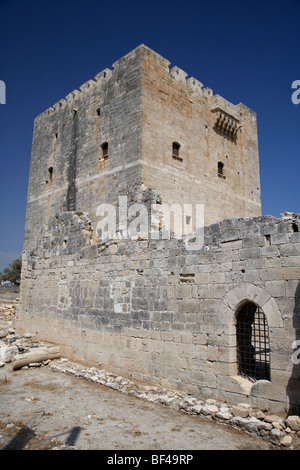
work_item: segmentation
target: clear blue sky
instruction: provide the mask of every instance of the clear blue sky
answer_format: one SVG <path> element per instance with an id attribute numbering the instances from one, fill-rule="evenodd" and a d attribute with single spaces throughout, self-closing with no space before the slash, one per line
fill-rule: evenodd
<path id="1" fill-rule="evenodd" d="M 0 0 L 0 79 L 6 83 L 6 105 L 0 105 L 0 207 L 1 211 L 0 246 L 0 270 L 22 252 L 33 124 L 35 117 L 89 79 L 140 44 L 145 44 L 178 66 L 233 103 L 243 102 L 257 113 L 258 123 L 263 214 L 278 216 L 285 211 L 300 212 L 299 197 L 300 163 L 299 154 L 300 106 L 292 103 L 292 81 L 300 79 L 300 0 L 217 0 L 213 1 L 191 0 L 125 0 L 83 0 Z"/>

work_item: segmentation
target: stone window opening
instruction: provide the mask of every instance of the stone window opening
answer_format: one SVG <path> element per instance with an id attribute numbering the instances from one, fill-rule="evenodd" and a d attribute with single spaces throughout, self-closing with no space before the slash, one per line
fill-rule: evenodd
<path id="1" fill-rule="evenodd" d="M 225 179 L 224 170 L 224 163 L 223 163 L 220 161 L 219 161 L 217 166 L 218 176 Z"/>
<path id="2" fill-rule="evenodd" d="M 292 226 L 292 230 L 295 234 L 295 232 L 299 232 L 299 228 L 297 224 L 295 223 L 293 223 Z"/>
<path id="3" fill-rule="evenodd" d="M 53 179 L 53 168 L 51 165 L 48 169 L 48 178 L 46 182 L 47 184 L 51 184 Z"/>
<path id="4" fill-rule="evenodd" d="M 98 117 L 99 115 L 100 117 L 100 108 L 97 108 L 96 112 Z"/>
<path id="5" fill-rule="evenodd" d="M 252 302 L 247 302 L 239 311 L 237 317 L 236 329 L 237 339 L 237 352 L 238 374 L 254 382 L 258 380 L 271 380 L 270 373 L 270 357 L 269 330 L 266 317 L 262 309 Z"/>
<path id="6" fill-rule="evenodd" d="M 58 133 L 55 133 L 54 140 L 54 156 L 56 153 L 57 145 L 58 137 Z"/>
<path id="7" fill-rule="evenodd" d="M 179 143 L 177 142 L 173 142 L 172 145 L 172 157 L 177 160 L 182 161 L 182 157 L 180 157 L 180 147 L 181 147 Z"/>
<path id="8" fill-rule="evenodd" d="M 102 151 L 102 157 L 103 159 L 107 159 L 108 157 L 108 144 L 109 143 L 105 142 L 101 145 Z"/>

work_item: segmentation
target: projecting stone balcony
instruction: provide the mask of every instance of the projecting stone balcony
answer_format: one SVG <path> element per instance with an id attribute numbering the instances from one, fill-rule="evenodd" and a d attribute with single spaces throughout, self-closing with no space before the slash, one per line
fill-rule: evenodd
<path id="1" fill-rule="evenodd" d="M 219 95 L 215 95 L 212 100 L 211 107 L 211 111 L 215 114 L 215 118 L 214 129 L 219 132 L 225 135 L 234 140 L 236 139 L 239 128 L 239 116 L 237 106 L 229 102 Z"/>
<path id="2" fill-rule="evenodd" d="M 216 120 L 214 126 L 215 129 L 225 135 L 233 139 L 236 139 L 237 133 L 239 128 L 238 126 L 238 122 L 234 118 L 220 110 L 216 112 Z"/>

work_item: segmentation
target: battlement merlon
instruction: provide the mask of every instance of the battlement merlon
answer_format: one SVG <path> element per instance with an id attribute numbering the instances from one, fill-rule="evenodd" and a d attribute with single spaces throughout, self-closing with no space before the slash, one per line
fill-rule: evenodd
<path id="1" fill-rule="evenodd" d="M 171 62 L 142 43 L 136 48 L 119 59 L 112 64 L 112 69 L 106 68 L 95 75 L 94 79 L 90 79 L 74 90 L 54 104 L 38 115 L 35 120 L 45 119 L 62 109 L 68 104 L 71 105 L 85 93 L 96 86 L 102 85 L 111 79 L 115 79 L 119 69 L 124 63 L 140 53 L 142 62 L 143 52 L 147 52 L 157 57 L 160 66 L 164 68 L 169 73 L 173 80 L 183 82 L 187 87 L 187 91 L 194 93 L 211 101 L 211 109 L 213 110 L 218 107 L 229 114 L 234 117 L 244 114 L 248 114 L 251 119 L 256 119 L 256 113 L 242 103 L 235 105 L 219 95 L 214 95 L 213 90 L 205 85 L 194 77 L 188 77 L 187 73 L 176 65 L 170 69 Z"/>

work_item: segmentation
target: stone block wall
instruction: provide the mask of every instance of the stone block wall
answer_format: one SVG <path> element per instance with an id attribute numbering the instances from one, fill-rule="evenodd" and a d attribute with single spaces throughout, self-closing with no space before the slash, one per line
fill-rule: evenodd
<path id="1" fill-rule="evenodd" d="M 24 252 L 20 304 L 18 308 L 17 325 L 21 331 L 37 333 L 40 339 L 58 344 L 70 359 L 102 368 L 145 383 L 186 391 L 200 397 L 210 397 L 234 403 L 247 401 L 261 408 L 279 412 L 299 405 L 299 367 L 292 359 L 299 330 L 300 268 L 300 216 L 288 214 L 279 219 L 269 216 L 246 219 L 228 219 L 205 228 L 204 246 L 199 250 L 189 252 L 181 239 L 161 240 L 145 239 L 112 241 L 100 245 L 93 242 L 93 225 L 88 215 L 80 212 L 66 212 L 51 218 L 40 230 L 36 249 L 31 252 Z M 262 308 L 268 323 L 271 354 L 270 360 L 271 380 L 251 381 L 239 374 L 237 360 L 236 317 L 239 310 L 248 300 Z"/>

